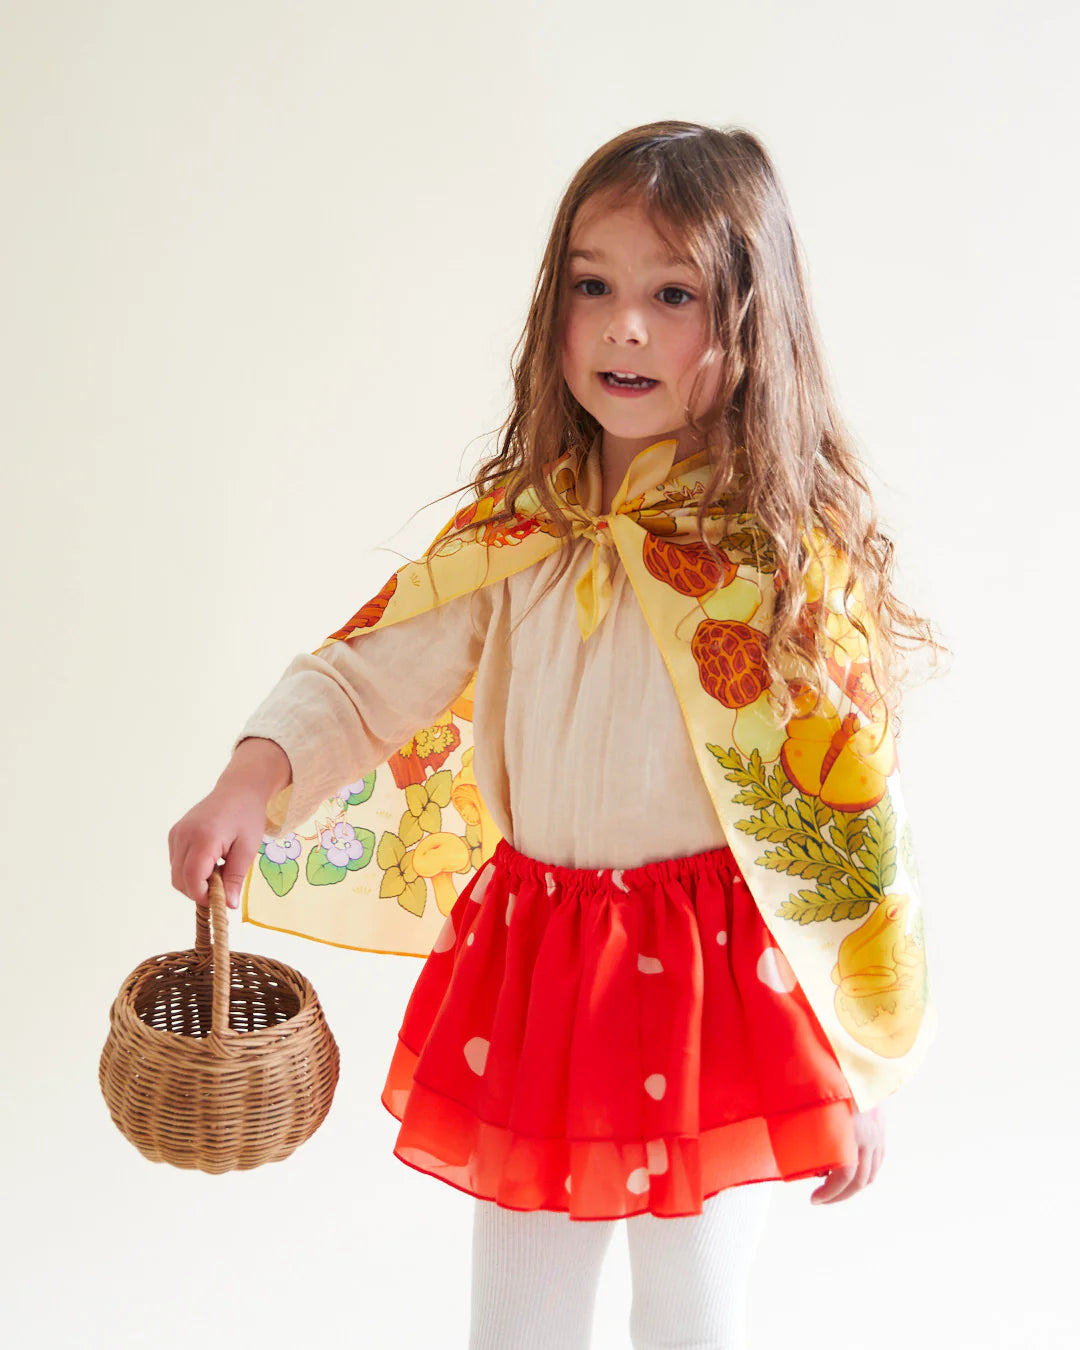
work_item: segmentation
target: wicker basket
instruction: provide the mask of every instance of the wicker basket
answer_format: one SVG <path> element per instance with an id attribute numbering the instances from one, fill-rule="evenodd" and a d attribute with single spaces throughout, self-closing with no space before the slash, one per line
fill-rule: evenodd
<path id="1" fill-rule="evenodd" d="M 150 1160 L 217 1173 L 283 1160 L 314 1133 L 329 1111 L 339 1074 L 339 1051 L 312 984 L 294 969 L 268 958 L 229 950 L 227 909 L 219 864 L 209 879 L 209 905 L 196 904 L 196 947 L 147 959 L 126 978 L 111 1008 L 109 1032 L 99 1064 L 99 1083 L 113 1120 L 122 1133 Z"/>

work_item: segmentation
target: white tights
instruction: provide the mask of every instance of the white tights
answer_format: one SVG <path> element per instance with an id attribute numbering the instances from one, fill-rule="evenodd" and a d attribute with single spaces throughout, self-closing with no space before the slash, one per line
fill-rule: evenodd
<path id="1" fill-rule="evenodd" d="M 749 1271 L 763 1228 L 773 1183 L 763 1182 L 728 1188 L 705 1200 L 700 1215 L 662 1219 L 648 1212 L 622 1220 L 570 1220 L 565 1211 L 515 1211 L 477 1198 L 474 1211 L 470 1350 L 588 1350 L 600 1269 L 616 1223 L 626 1223 L 633 1291 L 629 1328 L 633 1350 L 655 1350 L 676 1346 L 684 1350 L 745 1350 L 746 1293 Z"/>

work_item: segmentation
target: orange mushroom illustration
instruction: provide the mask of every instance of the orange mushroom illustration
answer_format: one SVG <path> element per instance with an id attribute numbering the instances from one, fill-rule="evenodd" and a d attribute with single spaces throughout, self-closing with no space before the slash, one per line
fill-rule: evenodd
<path id="1" fill-rule="evenodd" d="M 696 598 L 704 616 L 696 625 L 689 645 L 702 687 L 709 696 L 735 713 L 732 737 L 742 754 L 757 752 L 765 762 L 776 759 L 785 729 L 777 724 L 769 702 L 769 682 L 765 659 L 765 634 L 749 623 L 762 605 L 762 592 L 757 582 L 739 574 L 737 565 L 721 549 L 719 562 L 711 557 L 700 540 L 679 544 L 647 532 L 642 542 L 642 560 L 650 575 L 682 595 Z"/>
<path id="2" fill-rule="evenodd" d="M 412 853 L 412 866 L 418 877 L 430 880 L 439 910 L 445 917 L 450 914 L 458 898 L 452 879 L 452 873 L 463 873 L 471 870 L 470 850 L 464 839 L 450 832 L 443 831 L 428 835 L 418 843 Z"/>

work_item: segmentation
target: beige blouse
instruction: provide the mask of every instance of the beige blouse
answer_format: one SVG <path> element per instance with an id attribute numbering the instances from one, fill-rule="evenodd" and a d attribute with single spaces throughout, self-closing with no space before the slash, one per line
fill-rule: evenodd
<path id="1" fill-rule="evenodd" d="M 559 551 L 519 573 L 399 622 L 334 644 L 319 655 L 297 655 L 236 738 L 263 737 L 278 743 L 290 760 L 293 782 L 279 836 L 308 820 L 343 783 L 358 781 L 447 708 L 476 669 L 473 771 L 496 826 L 514 848 L 540 861 L 581 868 L 626 868 L 724 846 L 726 840 L 692 750 L 672 683 L 616 550 L 611 549 L 611 605 L 587 641 L 579 630 L 574 588 L 592 556 L 593 541 L 581 536 L 570 543 L 573 566 L 511 635 L 510 630 L 559 565 Z"/>

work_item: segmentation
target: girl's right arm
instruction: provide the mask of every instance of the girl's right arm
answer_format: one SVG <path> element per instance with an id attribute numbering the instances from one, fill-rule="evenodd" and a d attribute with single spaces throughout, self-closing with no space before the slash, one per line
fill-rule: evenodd
<path id="1" fill-rule="evenodd" d="M 381 630 L 333 644 L 319 654 L 299 653 L 241 730 L 229 762 L 212 791 L 171 828 L 169 842 L 173 887 L 198 903 L 208 904 L 208 879 L 221 856 L 224 860 L 223 881 L 228 905 L 237 908 L 243 881 L 266 833 L 279 838 L 305 821 L 332 792 L 377 767 L 418 729 L 443 712 L 462 689 L 479 662 L 492 612 L 492 588 L 485 588 L 473 597 L 469 593 Z"/>

